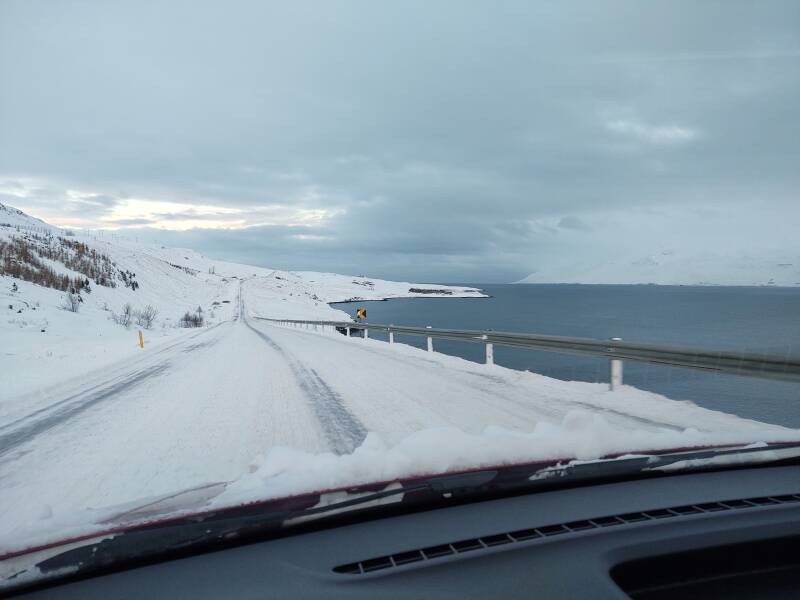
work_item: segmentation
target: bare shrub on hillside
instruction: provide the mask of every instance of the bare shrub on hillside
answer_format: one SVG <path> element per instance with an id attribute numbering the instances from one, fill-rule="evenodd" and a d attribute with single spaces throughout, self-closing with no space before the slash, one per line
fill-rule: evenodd
<path id="1" fill-rule="evenodd" d="M 6 241 L 0 241 L 0 273 L 51 288 L 78 293 L 89 286 L 91 277 L 98 286 L 114 287 L 117 270 L 110 258 L 81 242 L 61 237 L 56 237 L 49 233 L 42 235 L 34 233 L 25 233 L 20 237 L 14 237 Z M 70 277 L 56 272 L 50 264 L 44 264 L 44 259 L 63 264 L 67 268 L 83 275 Z"/>
<path id="2" fill-rule="evenodd" d="M 65 274 L 60 274 L 48 265 L 44 264 L 35 251 L 27 243 L 14 237 L 8 242 L 0 241 L 0 274 L 5 275 L 40 285 L 64 291 L 70 290 L 74 293 L 79 293 L 84 286 L 84 277 L 70 277 Z"/>
<path id="3" fill-rule="evenodd" d="M 119 313 L 112 313 L 112 319 L 114 322 L 127 328 L 129 328 L 133 317 L 133 309 L 130 303 L 126 303 L 122 308 L 122 311 Z"/>
<path id="4" fill-rule="evenodd" d="M 120 270 L 119 273 L 120 278 L 126 286 L 134 291 L 138 290 L 139 285 L 135 278 L 137 276 L 130 271 L 124 271 Z"/>
<path id="5" fill-rule="evenodd" d="M 83 301 L 79 294 L 73 293 L 66 293 L 62 299 L 61 308 L 67 311 L 75 313 L 79 312 L 80 305 Z"/>
<path id="6" fill-rule="evenodd" d="M 159 312 L 152 305 L 148 305 L 143 309 L 135 311 L 136 324 L 146 329 L 151 328 Z"/>
<path id="7" fill-rule="evenodd" d="M 189 328 L 198 327 L 202 327 L 204 323 L 204 318 L 202 313 L 202 309 L 198 306 L 198 311 L 191 313 L 188 311 L 183 315 L 179 321 L 180 327 Z"/>

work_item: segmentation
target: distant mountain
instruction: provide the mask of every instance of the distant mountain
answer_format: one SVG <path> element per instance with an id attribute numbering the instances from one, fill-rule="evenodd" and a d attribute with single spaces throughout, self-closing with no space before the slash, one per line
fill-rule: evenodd
<path id="1" fill-rule="evenodd" d="M 31 216 L 16 208 L 0 203 L 0 227 L 11 228 L 42 232 L 51 231 L 55 233 L 58 229 L 37 218 Z"/>
<path id="2" fill-rule="evenodd" d="M 664 250 L 655 254 L 626 259 L 565 262 L 560 264 L 550 263 L 539 268 L 523 279 L 514 283 L 560 283 L 692 285 L 771 286 L 800 286 L 800 254 L 760 256 L 751 255 L 731 256 L 710 254 L 690 255 L 671 250 Z"/>

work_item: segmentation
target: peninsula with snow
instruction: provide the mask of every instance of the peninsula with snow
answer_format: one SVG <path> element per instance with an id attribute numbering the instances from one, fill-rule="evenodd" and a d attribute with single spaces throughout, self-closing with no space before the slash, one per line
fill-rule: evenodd
<path id="1" fill-rule="evenodd" d="M 480 289 L 302 271 L 285 271 L 214 260 L 191 250 L 139 244 L 108 233 L 84 234 L 55 227 L 8 206 L 0 205 L 0 473 L 0 550 L 14 551 L 20 539 L 30 544 L 107 527 L 116 515 L 136 509 L 136 497 L 152 506 L 185 490 L 207 490 L 192 501 L 210 506 L 500 463 L 566 458 L 591 459 L 641 446 L 651 449 L 796 438 L 795 431 L 726 414 L 629 387 L 610 392 L 605 384 L 569 382 L 371 339 L 346 337 L 334 331 L 281 327 L 261 318 L 347 320 L 350 316 L 329 306 L 330 302 L 418 297 L 481 298 Z"/>

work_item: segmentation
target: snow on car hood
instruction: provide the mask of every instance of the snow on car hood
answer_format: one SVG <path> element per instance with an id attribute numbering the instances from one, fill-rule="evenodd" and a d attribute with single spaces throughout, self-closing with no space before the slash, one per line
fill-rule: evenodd
<path id="1" fill-rule="evenodd" d="M 274 447 L 252 461 L 246 473 L 233 481 L 212 483 L 115 506 L 54 511 L 49 507 L 43 507 L 37 520 L 19 523 L 0 540 L 0 558 L 32 548 L 91 535 L 124 530 L 135 525 L 261 501 L 467 470 L 534 462 L 588 460 L 628 453 L 645 453 L 666 449 L 794 441 L 800 441 L 800 431 L 765 424 L 761 430 L 707 432 L 696 429 L 644 431 L 621 430 L 596 413 L 575 410 L 568 413 L 560 424 L 541 422 L 530 432 L 519 432 L 497 427 L 488 427 L 479 433 L 468 433 L 453 427 L 424 429 L 393 443 L 377 433 L 369 433 L 361 445 L 350 454 L 312 453 L 286 447 Z"/>

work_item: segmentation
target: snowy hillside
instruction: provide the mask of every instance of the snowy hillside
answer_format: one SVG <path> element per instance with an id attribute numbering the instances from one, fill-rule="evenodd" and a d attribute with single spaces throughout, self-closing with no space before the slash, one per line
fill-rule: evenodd
<path id="1" fill-rule="evenodd" d="M 331 308 L 327 303 L 354 299 L 373 300 L 413 296 L 482 297 L 480 290 L 427 284 L 417 284 L 315 272 L 288 272 L 214 260 L 192 250 L 146 245 L 108 235 L 87 235 L 54 227 L 19 210 L 0 204 L 0 335 L 4 341 L 2 367 L 19 375 L 5 384 L 0 395 L 13 396 L 135 354 L 138 350 L 138 330 L 144 330 L 144 341 L 149 347 L 188 333 L 180 326 L 182 317 L 200 308 L 204 325 L 212 326 L 233 318 L 240 280 L 252 280 L 254 299 L 247 308 L 254 314 L 266 317 L 350 320 L 348 314 Z M 28 244 L 41 266 L 70 281 L 64 289 L 56 289 L 8 275 L 22 263 L 8 245 L 14 242 Z M 63 262 L 41 256 L 43 249 L 77 263 L 75 247 L 85 256 L 107 257 L 94 262 L 109 269 L 107 285 L 101 285 L 93 278 L 66 266 Z M 78 290 L 79 303 L 74 314 L 63 307 L 76 280 L 88 283 L 87 288 Z M 149 329 L 136 323 L 136 314 L 149 306 L 158 314 Z M 128 328 L 117 323 L 129 303 L 132 313 Z M 39 368 L 25 368 L 34 360 Z"/>
<path id="2" fill-rule="evenodd" d="M 11 228 L 26 230 L 51 231 L 58 231 L 58 228 L 52 226 L 39 219 L 31 216 L 18 209 L 0 203 L 0 227 Z"/>
<path id="3" fill-rule="evenodd" d="M 560 283 L 692 285 L 767 286 L 800 286 L 800 254 L 781 256 L 731 256 L 711 254 L 701 255 L 691 255 L 671 250 L 665 250 L 645 257 L 628 257 L 606 261 L 587 261 L 567 263 L 551 263 L 539 268 L 517 283 Z"/>

